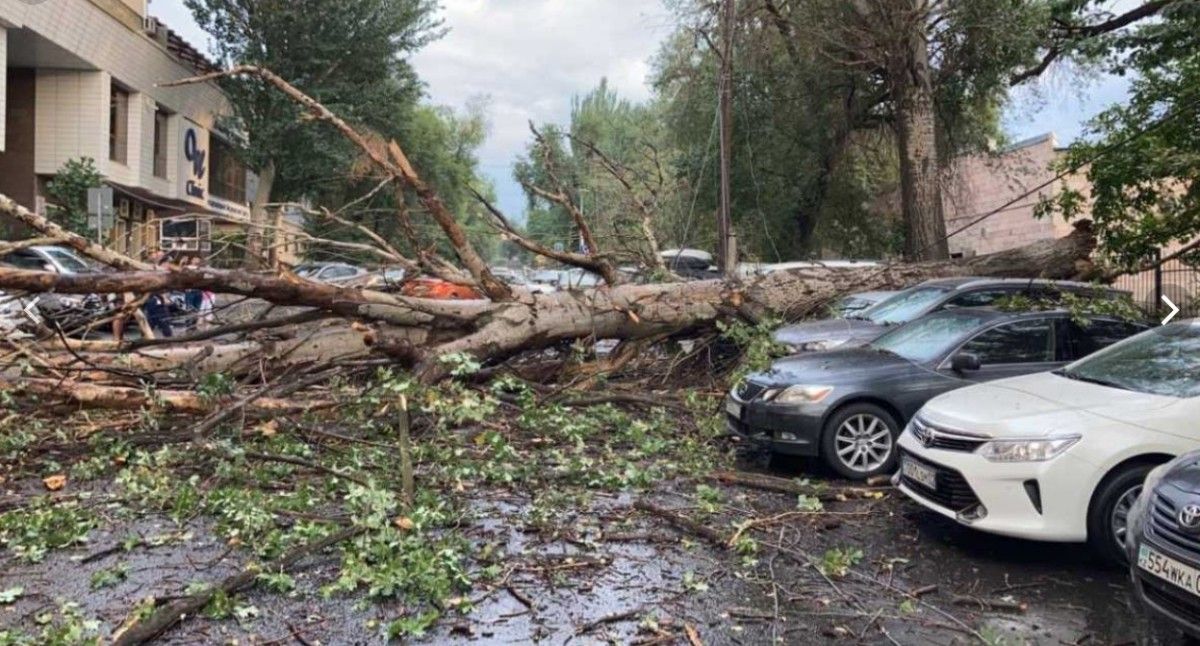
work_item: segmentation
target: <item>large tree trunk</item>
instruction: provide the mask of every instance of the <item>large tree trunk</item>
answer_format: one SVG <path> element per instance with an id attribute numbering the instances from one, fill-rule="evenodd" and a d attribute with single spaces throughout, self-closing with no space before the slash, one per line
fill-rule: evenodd
<path id="1" fill-rule="evenodd" d="M 738 316 L 755 319 L 771 316 L 793 319 L 812 313 L 837 296 L 854 291 L 902 288 L 933 277 L 974 275 L 1012 277 L 1085 278 L 1093 271 L 1088 259 L 1095 243 L 1089 226 L 1082 226 L 1068 238 L 1037 243 L 1019 249 L 965 259 L 847 269 L 820 267 L 770 274 L 748 282 L 718 280 L 611 287 L 546 294 L 517 293 L 512 301 L 444 301 L 403 297 L 366 290 L 341 288 L 284 277 L 213 270 L 64 275 L 0 268 L 0 289 L 34 292 L 90 293 L 147 292 L 194 289 L 253 296 L 281 304 L 312 306 L 347 318 L 373 322 L 375 328 L 333 327 L 323 342 L 289 342 L 285 358 L 311 351 L 317 359 L 359 354 L 374 348 L 414 366 L 422 380 L 433 381 L 445 376 L 449 367 L 438 359 L 450 353 L 464 352 L 484 360 L 495 360 L 520 352 L 548 347 L 563 340 L 586 338 L 638 339 L 711 327 L 717 320 Z M 192 347 L 140 351 L 136 360 L 141 367 L 157 369 L 203 362 L 205 368 L 217 370 L 233 366 L 249 350 L 213 342 Z"/>
<path id="2" fill-rule="evenodd" d="M 888 72 L 894 104 L 899 150 L 902 208 L 906 228 L 905 255 L 908 260 L 932 260 L 949 258 L 941 194 L 936 127 L 936 116 L 927 42 L 922 23 L 914 23 L 903 46 L 905 51 L 899 52 Z"/>
<path id="3" fill-rule="evenodd" d="M 259 174 L 258 187 L 250 209 L 250 226 L 247 233 L 245 266 L 249 269 L 256 269 L 264 266 L 264 240 L 271 241 L 271 251 L 275 251 L 273 243 L 278 235 L 278 230 L 273 230 L 267 235 L 269 215 L 267 209 L 275 179 L 276 169 L 273 161 L 269 160 Z"/>

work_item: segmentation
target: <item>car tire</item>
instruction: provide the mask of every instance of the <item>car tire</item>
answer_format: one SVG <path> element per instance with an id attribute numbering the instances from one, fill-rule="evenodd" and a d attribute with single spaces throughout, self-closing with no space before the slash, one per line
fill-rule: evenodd
<path id="1" fill-rule="evenodd" d="M 1117 565 L 1127 564 L 1127 557 L 1123 547 L 1124 529 L 1128 521 L 1128 512 L 1141 489 L 1147 475 L 1156 465 L 1143 463 L 1126 466 L 1117 471 L 1106 476 L 1092 497 L 1087 520 L 1088 534 L 1088 544 L 1105 560 Z"/>
<path id="2" fill-rule="evenodd" d="M 837 410 L 827 421 L 823 429 L 820 448 L 821 456 L 828 466 L 845 478 L 856 480 L 864 480 L 873 476 L 893 472 L 897 459 L 896 441 L 901 430 L 900 425 L 893 415 L 878 405 L 867 403 L 856 403 Z M 861 439 L 865 444 L 855 444 Z"/>

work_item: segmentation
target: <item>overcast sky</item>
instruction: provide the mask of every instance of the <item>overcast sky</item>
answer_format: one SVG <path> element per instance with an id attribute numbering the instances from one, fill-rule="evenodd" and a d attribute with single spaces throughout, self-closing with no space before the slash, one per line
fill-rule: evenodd
<path id="1" fill-rule="evenodd" d="M 518 219 L 525 201 L 511 174 L 512 162 L 521 154 L 529 137 L 527 122 L 567 121 L 572 96 L 593 88 L 604 76 L 623 97 L 639 101 L 650 96 L 646 82 L 650 59 L 671 28 L 671 18 L 659 0 L 442 0 L 442 16 L 450 33 L 417 54 L 412 63 L 427 86 L 430 101 L 460 109 L 474 96 L 489 97 L 490 135 L 480 154 L 482 169 L 496 187 L 501 207 Z M 1005 115 L 1005 127 L 1014 140 L 1053 131 L 1063 145 L 1079 136 L 1083 122 L 1103 108 L 1125 97 L 1128 81 L 1111 77 L 1099 78 L 1083 89 L 1053 74 L 1032 91 L 1020 91 Z M 151 0 L 151 12 L 202 50 L 208 41 L 180 0 Z M 1117 9 L 1130 0 L 1116 0 Z"/>

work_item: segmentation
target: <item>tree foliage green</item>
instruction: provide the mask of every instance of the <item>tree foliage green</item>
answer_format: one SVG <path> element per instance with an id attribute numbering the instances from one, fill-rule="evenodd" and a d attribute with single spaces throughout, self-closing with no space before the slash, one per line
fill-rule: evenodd
<path id="1" fill-rule="evenodd" d="M 50 204 L 48 209 L 50 218 L 68 230 L 86 236 L 90 235 L 88 225 L 88 204 L 87 199 L 88 189 L 103 186 L 103 177 L 98 171 L 92 158 L 86 157 L 67 160 L 45 187 Z"/>
<path id="2" fill-rule="evenodd" d="M 443 33 L 434 0 L 185 0 L 200 25 L 212 36 L 221 65 L 252 64 L 269 68 L 367 134 L 400 143 L 420 173 L 482 243 L 492 238 L 483 233 L 481 212 L 470 197 L 469 186 L 487 184 L 478 178 L 476 152 L 487 134 L 482 103 L 473 103 L 460 113 L 422 103 L 423 86 L 408 59 L 413 53 Z M 414 197 L 389 190 L 378 191 L 369 201 L 357 201 L 379 183 L 358 149 L 327 124 L 312 122 L 294 101 L 254 78 L 228 78 L 221 81 L 235 112 L 223 127 L 246 134 L 245 158 L 253 168 L 275 167 L 271 201 L 306 201 L 335 210 L 355 202 L 342 216 L 373 228 L 400 249 L 409 248 L 409 240 L 401 234 L 396 213 L 401 206 L 413 211 L 414 228 L 432 245 L 436 240 Z M 356 232 L 312 218 L 307 228 L 317 237 L 358 240 Z M 341 253 L 315 246 L 309 255 L 325 259 Z"/>
<path id="3" fill-rule="evenodd" d="M 1058 166 L 1063 173 L 1082 168 L 1090 186 L 1090 195 L 1076 188 L 1065 190 L 1040 205 L 1043 214 L 1060 214 L 1069 218 L 1090 217 L 1095 223 L 1102 248 L 1117 268 L 1130 269 L 1143 265 L 1156 251 L 1193 242 L 1200 234 L 1200 34 L 1200 5 L 1181 3 L 1166 10 L 1161 19 L 1108 42 L 1111 70 L 1134 75 L 1129 102 L 1112 106 L 1091 120 L 1085 137 L 1068 149 Z"/>

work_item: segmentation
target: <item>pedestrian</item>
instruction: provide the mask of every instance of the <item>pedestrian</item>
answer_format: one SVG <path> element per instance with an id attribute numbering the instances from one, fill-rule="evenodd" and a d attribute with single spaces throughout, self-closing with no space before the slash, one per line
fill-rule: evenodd
<path id="1" fill-rule="evenodd" d="M 170 321 L 168 294 L 161 292 L 151 293 L 147 299 L 143 309 L 151 330 L 162 335 L 165 339 L 174 336 Z M 151 256 L 151 260 L 157 271 L 169 271 L 169 257 L 161 250 L 156 250 Z"/>

